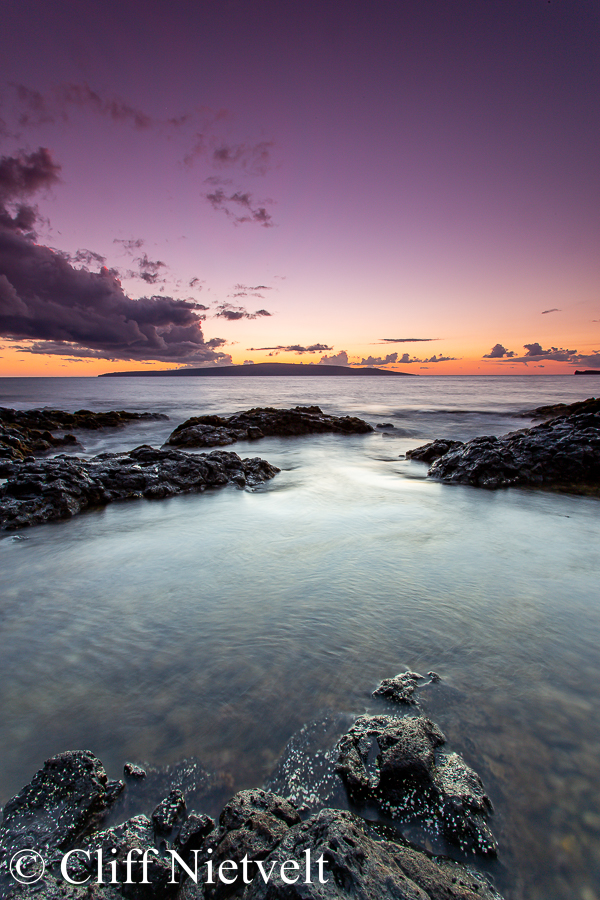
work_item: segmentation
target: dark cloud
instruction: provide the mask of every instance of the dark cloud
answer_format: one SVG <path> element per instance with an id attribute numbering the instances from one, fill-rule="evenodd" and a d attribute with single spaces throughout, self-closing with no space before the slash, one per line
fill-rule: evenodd
<path id="1" fill-rule="evenodd" d="M 235 306 L 229 302 L 225 302 L 217 305 L 217 311 L 214 315 L 218 318 L 224 318 L 231 321 L 243 319 L 254 319 L 262 317 L 270 317 L 271 313 L 264 309 L 257 310 L 253 313 L 249 312 L 242 306 Z"/>
<path id="2" fill-rule="evenodd" d="M 133 256 L 133 253 L 141 248 L 144 244 L 144 240 L 140 238 L 136 239 L 113 239 L 113 243 L 121 244 L 123 248 L 128 254 Z"/>
<path id="3" fill-rule="evenodd" d="M 165 262 L 159 260 L 153 261 L 149 259 L 145 252 L 141 257 L 134 258 L 138 265 L 138 273 L 130 270 L 127 277 L 137 277 L 149 284 L 154 284 L 158 282 L 164 282 L 164 279 L 159 279 L 160 270 L 167 267 Z"/>
<path id="4" fill-rule="evenodd" d="M 0 202 L 12 201 L 51 186 L 59 181 L 59 173 L 62 167 L 53 161 L 48 149 L 41 147 L 29 154 L 22 150 L 14 156 L 1 157 L 0 162 Z"/>
<path id="5" fill-rule="evenodd" d="M 514 356 L 510 359 L 512 363 L 522 362 L 526 365 L 530 363 L 538 363 L 543 360 L 548 361 L 567 363 L 571 365 L 581 366 L 600 367 L 600 350 L 595 350 L 590 354 L 581 354 L 576 351 L 563 348 L 553 347 L 544 349 L 539 342 L 533 342 L 528 344 L 523 345 L 526 352 L 524 356 L 518 357 Z"/>
<path id="6" fill-rule="evenodd" d="M 252 145 L 244 143 L 238 144 L 231 144 L 221 143 L 211 151 L 211 159 L 214 165 L 221 168 L 238 165 L 248 173 L 252 175 L 265 175 L 271 165 L 271 150 L 273 146 L 273 141 L 262 141 Z"/>
<path id="7" fill-rule="evenodd" d="M 202 287 L 202 286 L 198 277 L 194 277 L 189 281 L 188 286 L 191 288 L 196 288 L 201 291 Z"/>
<path id="8" fill-rule="evenodd" d="M 422 359 L 414 357 L 411 358 L 408 353 L 404 353 L 397 361 L 397 364 L 405 365 L 408 364 L 421 364 L 438 363 L 450 361 L 456 361 L 458 358 L 433 355 L 431 358 Z M 426 365 L 421 367 L 427 367 Z"/>
<path id="9" fill-rule="evenodd" d="M 395 352 L 388 355 L 384 358 L 370 356 L 361 360 L 360 365 L 363 366 L 378 366 L 396 363 L 399 353 Z"/>
<path id="10" fill-rule="evenodd" d="M 545 310 L 540 314 L 547 314 L 559 311 L 561 311 L 561 310 L 556 308 L 552 308 L 552 309 Z"/>
<path id="11" fill-rule="evenodd" d="M 396 343 L 419 342 L 426 342 L 440 340 L 439 338 L 434 339 L 430 338 L 414 338 L 383 338 L 379 340 L 383 343 Z"/>
<path id="12" fill-rule="evenodd" d="M 329 356 L 324 355 L 320 360 L 318 364 L 321 365 L 336 365 L 349 366 L 348 353 L 344 350 L 340 350 L 337 354 Z"/>
<path id="13" fill-rule="evenodd" d="M 303 346 L 298 344 L 290 345 L 280 345 L 272 347 L 248 348 L 248 351 L 262 351 L 269 350 L 274 352 L 269 354 L 270 356 L 275 355 L 282 351 L 291 352 L 301 355 L 305 353 L 313 353 L 318 352 L 331 351 L 333 347 L 332 347 L 319 343 L 307 346 Z"/>
<path id="14" fill-rule="evenodd" d="M 33 236 L 35 223 L 38 218 L 37 207 L 24 203 L 24 199 L 39 190 L 50 187 L 59 181 L 60 166 L 53 161 L 48 150 L 41 147 L 29 154 L 20 149 L 15 156 L 0 157 L 0 228 L 18 232 L 27 232 Z"/>
<path id="15" fill-rule="evenodd" d="M 486 354 L 482 357 L 485 359 L 496 359 L 505 357 L 512 358 L 516 355 L 513 351 L 509 351 L 505 348 L 498 342 L 491 350 L 489 354 Z"/>
<path id="16" fill-rule="evenodd" d="M 105 97 L 90 88 L 88 84 L 64 83 L 56 86 L 45 94 L 21 84 L 12 84 L 15 94 L 18 122 L 21 127 L 36 126 L 41 124 L 69 121 L 69 108 L 75 107 L 89 109 L 116 122 L 124 122 L 138 129 L 147 129 L 156 123 L 150 116 L 118 97 Z"/>
<path id="17" fill-rule="evenodd" d="M 53 250 L 69 263 L 82 263 L 88 267 L 92 265 L 104 266 L 106 259 L 103 255 L 87 249 L 81 248 L 71 255 L 65 251 Z"/>
<path id="18" fill-rule="evenodd" d="M 0 336 L 13 340 L 34 342 L 21 347 L 22 352 L 106 359 L 177 361 L 192 363 L 213 362 L 229 356 L 216 350 L 225 342 L 219 337 L 205 343 L 198 311 L 204 307 L 193 302 L 157 296 L 132 299 L 125 294 L 115 272 L 105 268 L 93 273 L 84 266 L 76 269 L 70 261 L 50 248 L 37 244 L 16 225 L 17 218 L 9 218 L 8 226 L 0 215 Z M 21 180 L 5 176 L 5 197 L 14 196 L 15 190 L 30 192 L 32 181 Z M 53 179 L 53 168 L 46 166 L 46 178 L 37 179 L 40 187 Z M 19 171 L 3 159 L 5 173 Z M 22 159 L 24 167 L 32 165 L 30 156 Z M 80 251 L 94 256 L 93 251 Z"/>
<path id="19" fill-rule="evenodd" d="M 215 211 L 221 211 L 236 224 L 255 223 L 265 227 L 273 227 L 272 216 L 267 212 L 265 206 L 252 206 L 252 196 L 249 192 L 236 191 L 228 196 L 221 187 L 212 192 L 204 195 Z"/>

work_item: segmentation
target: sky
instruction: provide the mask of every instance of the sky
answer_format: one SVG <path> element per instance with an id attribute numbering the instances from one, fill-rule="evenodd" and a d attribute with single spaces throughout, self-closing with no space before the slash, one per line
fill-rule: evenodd
<path id="1" fill-rule="evenodd" d="M 309 364 L 370 365 L 422 375 L 570 374 L 577 368 L 600 368 L 600 5 L 597 0 L 254 0 L 136 0 L 40 3 L 36 0 L 2 0 L 3 56 L 0 90 L 0 375 L 94 375 L 108 371 L 280 361 Z"/>

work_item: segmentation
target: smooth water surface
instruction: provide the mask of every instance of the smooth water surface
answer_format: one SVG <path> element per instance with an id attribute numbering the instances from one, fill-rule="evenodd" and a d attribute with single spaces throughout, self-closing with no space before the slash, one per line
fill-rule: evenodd
<path id="1" fill-rule="evenodd" d="M 235 789 L 262 784 L 292 733 L 329 710 L 359 714 L 376 708 L 370 694 L 380 679 L 405 669 L 439 672 L 443 684 L 423 695 L 425 712 L 442 726 L 450 744 L 481 774 L 497 809 L 492 825 L 501 847 L 500 860 L 489 868 L 507 900 L 600 898 L 600 723 L 599 502 L 594 499 L 514 489 L 494 492 L 426 480 L 426 466 L 401 458 L 406 449 L 434 438 L 499 434 L 531 424 L 516 414 L 534 406 L 592 396 L 594 385 L 582 377 L 510 377 L 503 378 L 309 379 L 0 379 L 0 406 L 146 410 L 166 412 L 172 421 L 135 424 L 117 431 L 80 435 L 86 452 L 127 449 L 143 442 L 159 445 L 179 422 L 195 412 L 231 413 L 257 405 L 319 404 L 326 412 L 354 414 L 396 427 L 364 436 L 322 435 L 233 445 L 240 455 L 262 456 L 283 469 L 275 479 L 253 492 L 232 488 L 160 501 L 125 502 L 0 539 L 0 701 L 0 800 L 5 803 L 49 756 L 65 749 L 90 748 L 117 778 L 126 759 L 164 764 L 195 754 L 209 770 L 229 773 Z"/>

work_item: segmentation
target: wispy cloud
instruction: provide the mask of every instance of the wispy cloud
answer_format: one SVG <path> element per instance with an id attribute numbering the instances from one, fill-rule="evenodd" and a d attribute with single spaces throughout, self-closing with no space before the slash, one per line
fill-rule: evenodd
<path id="1" fill-rule="evenodd" d="M 551 308 L 553 309 L 550 309 L 542 311 L 541 315 L 549 314 L 555 312 L 561 311 L 562 310 L 555 308 Z"/>
<path id="2" fill-rule="evenodd" d="M 316 344 L 305 346 L 299 344 L 285 345 L 280 345 L 268 347 L 247 348 L 248 351 L 273 351 L 268 355 L 278 355 L 278 353 L 283 351 L 288 352 L 292 352 L 301 355 L 307 353 L 313 353 L 330 351 L 334 348 L 320 343 L 316 343 Z"/>
<path id="3" fill-rule="evenodd" d="M 227 302 L 217 304 L 217 312 L 213 315 L 217 318 L 223 318 L 232 321 L 243 319 L 254 319 L 264 317 L 269 317 L 273 314 L 264 309 L 259 309 L 254 312 L 250 312 L 241 306 L 236 306 Z"/>
<path id="4" fill-rule="evenodd" d="M 274 226 L 271 214 L 267 212 L 266 207 L 254 204 L 252 196 L 249 192 L 235 191 L 231 194 L 227 193 L 221 188 L 217 188 L 215 191 L 204 194 L 205 198 L 211 205 L 214 210 L 222 212 L 236 224 L 254 223 L 266 228 Z M 267 204 L 272 201 L 262 201 Z"/>

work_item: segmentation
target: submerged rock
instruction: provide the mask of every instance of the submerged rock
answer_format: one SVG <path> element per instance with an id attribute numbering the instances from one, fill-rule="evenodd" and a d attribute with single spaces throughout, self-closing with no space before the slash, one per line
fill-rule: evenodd
<path id="1" fill-rule="evenodd" d="M 525 485 L 583 493 L 600 494 L 600 410 L 598 401 L 585 401 L 579 411 L 552 419 L 537 426 L 508 434 L 502 437 L 486 436 L 476 438 L 440 454 L 442 442 L 437 441 L 406 453 L 409 458 L 434 461 L 427 474 L 445 482 L 466 484 L 493 489 L 502 487 Z"/>
<path id="2" fill-rule="evenodd" d="M 17 410 L 9 408 L 0 408 L 0 461 L 21 461 L 30 455 L 43 454 L 63 446 L 78 444 L 76 437 L 70 432 L 74 429 L 89 430 L 97 430 L 107 427 L 121 427 L 135 420 L 167 420 L 168 416 L 158 413 L 139 413 L 123 411 L 97 412 L 82 410 L 73 413 L 52 409 Z M 64 435 L 55 435 L 51 433 L 56 430 L 67 431 Z"/>
<path id="3" fill-rule="evenodd" d="M 497 846 L 486 820 L 493 807 L 485 792 L 480 778 L 456 753 L 444 754 L 438 751 L 447 739 L 433 722 L 423 717 L 406 717 L 399 719 L 386 716 L 364 716 L 358 718 L 348 732 L 339 741 L 337 770 L 344 782 L 350 798 L 357 805 L 374 804 L 384 813 L 399 822 L 415 819 L 425 821 L 428 827 L 465 851 L 472 850 L 486 856 L 496 856 Z"/>
<path id="4" fill-rule="evenodd" d="M 338 417 L 324 413 L 318 406 L 298 407 L 290 409 L 255 408 L 225 418 L 215 415 L 205 415 L 191 418 L 177 427 L 168 438 L 167 444 L 188 447 L 199 447 L 231 444 L 239 440 L 256 440 L 266 436 L 294 436 L 318 433 L 362 434 L 373 431 L 372 426 L 359 418 L 348 416 Z"/>
<path id="5" fill-rule="evenodd" d="M 0 529 L 13 529 L 73 516 L 87 508 L 125 499 L 159 499 L 182 493 L 201 492 L 208 488 L 234 483 L 240 487 L 257 485 L 273 477 L 280 470 L 261 458 L 243 459 L 233 452 L 214 451 L 209 454 L 188 454 L 174 449 L 158 450 L 148 446 L 142 446 L 126 454 L 104 453 L 90 459 L 66 456 L 9 465 L 6 473 L 9 479 L 0 488 Z"/>

